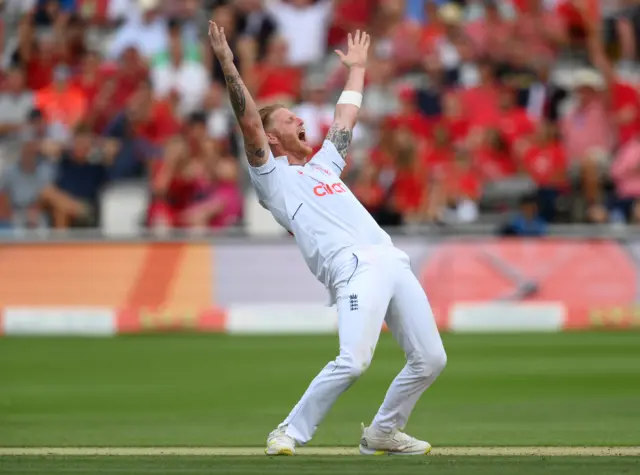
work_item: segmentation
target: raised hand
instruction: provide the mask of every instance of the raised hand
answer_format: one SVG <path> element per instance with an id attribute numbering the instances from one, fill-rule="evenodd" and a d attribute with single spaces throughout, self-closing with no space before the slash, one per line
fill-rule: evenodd
<path id="1" fill-rule="evenodd" d="M 212 48 L 216 57 L 221 63 L 228 62 L 233 62 L 234 55 L 227 42 L 223 28 L 219 28 L 215 22 L 209 21 L 209 27 L 208 34 Z"/>
<path id="2" fill-rule="evenodd" d="M 357 29 L 355 35 L 349 33 L 348 38 L 348 48 L 346 54 L 339 50 L 335 50 L 336 53 L 340 58 L 343 64 L 349 68 L 356 67 L 365 67 L 366 65 L 370 43 L 370 35 Z"/>

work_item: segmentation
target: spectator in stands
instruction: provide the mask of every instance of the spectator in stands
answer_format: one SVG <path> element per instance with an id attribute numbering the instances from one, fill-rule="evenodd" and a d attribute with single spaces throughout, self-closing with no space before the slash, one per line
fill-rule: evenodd
<path id="1" fill-rule="evenodd" d="M 363 205 L 380 225 L 385 221 L 382 216 L 385 211 L 386 200 L 385 191 L 379 181 L 379 172 L 375 164 L 369 161 L 365 161 L 360 168 L 351 186 L 351 190 Z"/>
<path id="2" fill-rule="evenodd" d="M 129 47 L 133 47 L 140 52 L 143 57 L 150 59 L 159 53 L 167 49 L 168 37 L 167 23 L 166 19 L 162 16 L 160 8 L 160 0 L 143 0 L 139 2 L 141 12 L 141 16 L 133 15 L 126 19 L 125 23 L 117 30 L 108 50 L 108 57 L 114 60 L 120 57 L 123 52 Z"/>
<path id="3" fill-rule="evenodd" d="M 482 18 L 467 23 L 465 27 L 465 32 L 469 37 L 473 43 L 478 54 L 496 61 L 502 60 L 509 52 L 518 49 L 513 45 L 514 33 L 513 22 L 504 17 L 499 8 L 496 0 L 484 0 L 481 2 L 484 12 Z"/>
<path id="4" fill-rule="evenodd" d="M 363 134 L 363 138 L 368 145 L 373 145 L 375 142 L 375 138 L 385 118 L 398 113 L 400 104 L 399 103 L 397 91 L 392 85 L 394 77 L 393 63 L 392 58 L 384 54 L 379 54 L 369 59 L 367 74 L 367 83 L 365 87 L 362 107 L 359 114 L 359 124 Z"/>
<path id="5" fill-rule="evenodd" d="M 42 144 L 32 132 L 22 133 L 22 148 L 18 161 L 10 165 L 0 178 L 0 192 L 7 195 L 10 206 L 13 225 L 18 228 L 47 228 L 47 220 L 42 206 L 41 197 L 43 191 L 53 183 L 55 170 L 54 165 L 41 155 L 40 150 Z"/>
<path id="6" fill-rule="evenodd" d="M 210 86 L 204 101 L 204 113 L 206 114 L 207 130 L 209 137 L 215 140 L 222 146 L 229 147 L 232 136 L 234 122 L 228 105 L 226 99 L 226 89 L 218 83 L 214 82 Z"/>
<path id="7" fill-rule="evenodd" d="M 61 57 L 60 61 L 73 68 L 77 67 L 80 64 L 88 50 L 86 43 L 86 36 L 87 26 L 79 16 L 74 14 L 70 16 L 58 34 L 59 38 Z"/>
<path id="8" fill-rule="evenodd" d="M 82 91 L 71 82 L 71 70 L 66 66 L 60 65 L 55 68 L 53 75 L 53 83 L 49 86 L 39 90 L 35 96 L 36 107 L 41 110 L 46 120 L 49 124 L 60 124 L 72 130 L 84 117 L 87 111 L 87 101 Z"/>
<path id="9" fill-rule="evenodd" d="M 596 21 L 587 22 L 587 40 L 589 55 L 592 64 L 597 67 L 604 81 L 603 87 L 605 91 L 604 102 L 613 117 L 613 123 L 617 137 L 617 144 L 622 145 L 634 137 L 640 129 L 640 95 L 636 89 L 621 78 L 615 71 L 606 55 L 602 39 L 601 29 Z"/>
<path id="10" fill-rule="evenodd" d="M 442 104 L 443 96 L 446 92 L 444 71 L 438 59 L 435 55 L 431 55 L 424 58 L 422 62 L 422 66 L 426 76 L 426 83 L 416 90 L 416 97 L 417 105 L 421 113 L 427 117 L 434 118 L 441 116 L 442 112 Z"/>
<path id="11" fill-rule="evenodd" d="M 56 39 L 52 33 L 48 32 L 37 35 L 34 27 L 31 23 L 29 17 L 26 16 L 21 19 L 17 34 L 18 37 L 17 48 L 12 57 L 12 62 L 24 69 L 26 73 L 27 87 L 32 90 L 36 91 L 50 85 L 53 79 L 53 72 L 55 67 L 62 58 L 59 48 L 56 48 Z"/>
<path id="12" fill-rule="evenodd" d="M 247 36 L 253 38 L 256 42 L 258 47 L 257 60 L 262 60 L 266 54 L 268 45 L 271 39 L 277 32 L 277 26 L 274 19 L 265 8 L 262 0 L 237 0 L 235 4 L 237 9 L 237 30 L 241 36 Z"/>
<path id="13" fill-rule="evenodd" d="M 415 89 L 410 86 L 401 86 L 398 94 L 399 102 L 399 109 L 397 114 L 393 117 L 399 126 L 406 126 L 413 134 L 412 138 L 421 144 L 431 135 L 432 127 L 431 121 L 424 115 L 421 112 L 419 108 Z"/>
<path id="14" fill-rule="evenodd" d="M 556 57 L 561 47 L 568 43 L 568 35 L 565 23 L 552 11 L 545 8 L 544 0 L 524 0 L 518 2 L 519 13 L 515 22 L 514 29 L 515 34 L 521 39 L 524 44 L 528 45 L 528 53 L 530 57 L 548 61 L 553 61 Z"/>
<path id="15" fill-rule="evenodd" d="M 25 88 L 25 82 L 24 71 L 17 67 L 13 67 L 8 71 L 5 79 L 0 89 L 0 161 L 3 159 L 12 159 L 17 151 L 19 132 L 24 126 L 34 106 L 34 100 L 32 92 Z"/>
<path id="16" fill-rule="evenodd" d="M 71 82 L 72 86 L 80 91 L 86 100 L 88 113 L 91 113 L 97 96 L 103 87 L 105 80 L 105 72 L 101 66 L 101 56 L 96 52 L 87 50 L 84 54 L 81 62 L 76 72 L 72 77 Z"/>
<path id="17" fill-rule="evenodd" d="M 454 92 L 444 92 L 442 96 L 443 115 L 438 124 L 446 134 L 447 139 L 454 145 L 461 145 L 468 140 L 469 134 L 471 130 L 471 123 L 468 116 L 463 109 L 461 94 Z"/>
<path id="18" fill-rule="evenodd" d="M 141 138 L 159 148 L 168 140 L 179 133 L 182 125 L 180 117 L 177 113 L 177 97 L 175 93 L 171 94 L 164 100 L 154 99 L 150 80 L 143 80 L 127 103 L 126 115 L 135 132 L 136 137 Z"/>
<path id="19" fill-rule="evenodd" d="M 545 222 L 539 214 L 537 200 L 535 196 L 531 195 L 527 195 L 521 199 L 519 209 L 507 222 L 500 227 L 499 232 L 502 236 L 535 237 L 540 237 L 547 234 L 547 226 Z"/>
<path id="20" fill-rule="evenodd" d="M 132 101 L 130 105 L 123 113 L 119 113 L 107 126 L 104 130 L 104 135 L 111 147 L 113 156 L 108 170 L 109 176 L 112 180 L 143 177 L 146 171 L 148 160 L 152 159 L 155 154 L 159 153 L 150 140 L 140 134 L 139 125 L 142 119 L 140 115 L 141 111 L 136 108 L 142 103 L 142 99 Z"/>
<path id="21" fill-rule="evenodd" d="M 396 130 L 395 168 L 396 172 L 390 191 L 391 208 L 402 216 L 402 222 L 406 224 L 420 222 L 423 216 L 424 203 L 427 199 L 427 176 L 418 158 L 418 141 L 409 126 L 401 125 Z"/>
<path id="22" fill-rule="evenodd" d="M 490 127 L 499 122 L 501 114 L 499 108 L 501 86 L 497 80 L 496 73 L 494 66 L 490 61 L 483 60 L 478 63 L 479 82 L 476 86 L 470 87 L 461 92 L 460 99 L 467 118 L 472 128 L 480 129 Z"/>
<path id="23" fill-rule="evenodd" d="M 187 227 L 199 229 L 216 229 L 225 228 L 239 224 L 242 217 L 243 196 L 237 184 L 237 161 L 226 157 L 213 162 L 213 167 L 205 172 L 211 175 L 203 180 L 203 187 L 198 192 L 193 204 L 186 209 L 180 217 L 180 221 Z"/>
<path id="24" fill-rule="evenodd" d="M 561 122 L 561 131 L 563 139 L 563 143 L 571 172 L 583 191 L 587 207 L 602 204 L 602 189 L 601 184 L 604 174 L 608 170 L 614 141 L 614 137 L 607 106 L 602 93 L 604 88 L 603 78 L 595 71 L 590 69 L 576 71 L 573 94 L 575 101 L 575 106 L 563 118 Z"/>
<path id="25" fill-rule="evenodd" d="M 149 70 L 144 58 L 140 54 L 136 47 L 130 46 L 125 49 L 118 59 L 117 63 L 109 66 L 110 74 L 115 82 L 115 94 L 113 101 L 120 111 L 124 108 L 134 93 L 142 87 L 145 82 L 149 80 Z"/>
<path id="26" fill-rule="evenodd" d="M 506 143 L 508 151 L 513 151 L 518 144 L 532 136 L 535 131 L 535 124 L 529 117 L 526 110 L 518 105 L 517 99 L 519 94 L 517 89 L 510 86 L 506 85 L 499 91 L 499 105 L 500 116 L 495 126 L 499 131 L 503 139 Z"/>
<path id="27" fill-rule="evenodd" d="M 537 72 L 528 52 L 527 45 L 516 37 L 508 41 L 509 48 L 501 59 L 497 64 L 496 74 L 500 82 L 516 91 L 517 95 L 517 104 L 523 104 L 526 93 L 531 86 L 537 79 Z"/>
<path id="28" fill-rule="evenodd" d="M 627 221 L 640 224 L 640 132 L 635 137 L 627 141 L 618 152 L 611 168 L 611 177 L 615 185 L 615 196 L 613 202 L 610 207 L 612 214 L 621 213 Z"/>
<path id="29" fill-rule="evenodd" d="M 287 53 L 287 63 L 293 66 L 300 67 L 310 65 L 317 62 L 323 58 L 325 52 L 330 18 L 333 6 L 331 0 L 293 0 L 286 2 L 279 0 L 266 0 L 266 9 L 275 21 L 278 31 L 288 46 Z"/>
<path id="30" fill-rule="evenodd" d="M 178 112 L 181 117 L 185 117 L 201 107 L 203 100 L 208 88 L 208 75 L 206 69 L 199 61 L 185 57 L 183 42 L 181 36 L 173 36 L 169 42 L 169 62 L 155 66 L 152 71 L 152 80 L 155 96 L 165 101 L 171 93 L 177 94 L 179 103 Z"/>
<path id="31" fill-rule="evenodd" d="M 182 51 L 182 55 L 185 61 L 190 62 L 203 63 L 204 57 L 202 46 L 198 42 L 191 39 L 183 33 L 183 26 L 181 21 L 176 18 L 170 18 L 167 25 L 168 36 L 167 49 L 160 52 L 153 57 L 151 63 L 154 68 L 165 66 L 171 63 L 172 56 L 171 51 L 172 45 L 176 46 L 180 45 Z"/>
<path id="32" fill-rule="evenodd" d="M 334 2 L 334 9 L 332 19 L 331 27 L 328 34 L 328 44 L 330 49 L 337 47 L 345 41 L 346 41 L 348 33 L 359 29 L 362 30 L 368 27 L 378 6 L 379 0 L 342 0 L 338 2 Z"/>
<path id="33" fill-rule="evenodd" d="M 186 137 L 175 137 L 166 146 L 164 160 L 153 167 L 153 177 L 152 190 L 154 198 L 147 217 L 151 226 L 183 227 L 202 223 L 204 219 L 213 217 L 213 209 L 205 204 L 202 208 L 195 208 L 203 212 L 186 213 L 200 200 L 212 197 L 213 186 L 219 154 L 216 144 L 206 135 L 206 116 L 195 113 L 189 120 Z M 230 173 L 228 169 L 221 169 L 225 180 L 229 180 Z M 224 190 L 225 198 L 231 194 L 227 186 Z"/>
<path id="34" fill-rule="evenodd" d="M 433 44 L 433 50 L 437 57 L 439 63 L 446 73 L 446 83 L 449 85 L 461 84 L 465 85 L 475 83 L 475 66 L 472 61 L 476 58 L 472 43 L 463 33 L 462 23 L 463 19 L 463 11 L 456 5 L 448 3 L 441 7 L 438 11 L 439 16 L 443 26 L 443 34 L 436 39 Z"/>
<path id="35" fill-rule="evenodd" d="M 526 108 L 529 118 L 534 122 L 545 120 L 555 123 L 559 118 L 560 114 L 559 107 L 568 94 L 564 88 L 551 81 L 550 76 L 550 62 L 542 61 L 535 64 L 536 74 L 536 78 L 525 91 L 521 91 L 519 95 L 519 105 Z"/>
<path id="36" fill-rule="evenodd" d="M 107 14 L 109 21 L 112 25 L 118 25 L 126 22 L 130 20 L 135 20 L 139 19 L 142 13 L 142 7 L 143 3 L 138 0 L 108 0 Z"/>
<path id="37" fill-rule="evenodd" d="M 453 162 L 444 168 L 443 176 L 439 178 L 443 191 L 444 199 L 448 210 L 443 214 L 445 222 L 456 223 L 466 223 L 476 221 L 479 213 L 478 202 L 482 193 L 482 183 L 475 167 L 474 166 L 472 157 L 469 152 L 465 147 L 460 146 L 456 148 L 455 157 Z"/>
<path id="38" fill-rule="evenodd" d="M 317 149 L 322 146 L 322 143 L 333 121 L 335 106 L 327 98 L 327 91 L 322 81 L 318 78 L 309 80 L 307 84 L 303 95 L 304 99 L 294 110 L 295 114 L 304 122 L 305 132 L 307 141 L 312 147 Z"/>
<path id="39" fill-rule="evenodd" d="M 508 140 L 500 130 L 496 129 L 488 129 L 485 134 L 482 141 L 477 148 L 471 151 L 474 165 L 483 183 L 489 183 L 494 182 L 514 176 L 516 171 L 516 166 L 511 153 L 511 147 Z"/>
<path id="40" fill-rule="evenodd" d="M 107 169 L 109 164 L 104 161 L 105 157 L 100 149 L 94 145 L 94 136 L 87 127 L 80 125 L 75 131 L 71 146 L 63 151 L 58 161 L 55 184 L 47 189 L 43 195 L 44 200 L 51 206 L 55 228 L 63 228 L 81 226 L 95 226 L 99 217 L 99 197 L 101 191 L 108 181 Z"/>
<path id="41" fill-rule="evenodd" d="M 255 96 L 259 103 L 280 103 L 290 107 L 297 101 L 301 91 L 302 73 L 301 69 L 287 64 L 287 52 L 289 47 L 284 37 L 275 36 L 270 41 L 264 61 L 255 65 L 248 78 L 251 89 L 255 91 Z M 249 50 L 248 45 L 252 43 L 244 43 L 248 46 L 239 50 L 242 61 L 246 64 L 250 64 L 255 57 L 256 51 L 255 47 Z"/>
<path id="42" fill-rule="evenodd" d="M 517 149 L 517 153 L 520 169 L 528 175 L 535 182 L 537 189 L 537 197 L 540 216 L 547 222 L 554 222 L 558 206 L 558 199 L 568 188 L 567 172 L 568 166 L 566 154 L 557 137 L 557 129 L 549 122 L 540 122 L 534 140 Z"/>

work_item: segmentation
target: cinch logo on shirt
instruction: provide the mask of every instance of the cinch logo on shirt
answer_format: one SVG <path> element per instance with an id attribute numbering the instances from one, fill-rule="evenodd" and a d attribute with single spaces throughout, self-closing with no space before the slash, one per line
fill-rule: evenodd
<path id="1" fill-rule="evenodd" d="M 346 189 L 342 183 L 336 183 L 332 184 L 322 184 L 315 186 L 313 190 L 315 195 L 320 197 L 328 195 L 332 195 L 338 193 L 345 193 Z"/>

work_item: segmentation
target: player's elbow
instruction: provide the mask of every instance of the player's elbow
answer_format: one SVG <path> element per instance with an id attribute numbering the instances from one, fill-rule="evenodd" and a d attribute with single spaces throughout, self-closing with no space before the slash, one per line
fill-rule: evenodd
<path id="1" fill-rule="evenodd" d="M 359 108 L 355 106 L 348 104 L 339 104 L 336 108 L 334 123 L 338 124 L 349 129 L 354 129 L 357 119 L 358 113 Z"/>
<path id="2" fill-rule="evenodd" d="M 264 134 L 263 127 L 261 121 L 252 119 L 243 119 L 239 121 L 240 123 L 240 127 L 242 132 L 245 137 L 253 138 L 262 137 Z"/>

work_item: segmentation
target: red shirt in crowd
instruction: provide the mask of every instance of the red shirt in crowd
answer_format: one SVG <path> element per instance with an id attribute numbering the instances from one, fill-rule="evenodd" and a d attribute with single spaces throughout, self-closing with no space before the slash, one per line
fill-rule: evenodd
<path id="1" fill-rule="evenodd" d="M 556 9 L 556 13 L 558 16 L 564 23 L 566 27 L 583 29 L 584 31 L 586 28 L 585 20 L 580 10 L 574 3 L 575 0 L 562 0 L 558 2 Z M 594 19 L 601 19 L 599 2 L 602 0 L 579 0 L 582 1 L 586 1 L 586 12 Z"/>
<path id="2" fill-rule="evenodd" d="M 374 1 L 370 0 L 342 0 L 334 6 L 333 23 L 328 34 L 328 45 L 337 45 L 346 39 L 348 33 L 367 25 L 375 9 Z"/>
<path id="3" fill-rule="evenodd" d="M 383 204 L 385 197 L 385 193 L 383 188 L 378 182 L 372 183 L 356 183 L 351 188 L 353 193 L 367 210 L 376 210 Z"/>
<path id="4" fill-rule="evenodd" d="M 412 134 L 418 138 L 421 137 L 430 137 L 432 130 L 432 125 L 429 119 L 420 113 L 418 112 L 414 112 L 404 115 L 396 115 L 389 118 L 388 125 L 394 128 L 400 128 L 405 127 L 410 130 Z"/>
<path id="5" fill-rule="evenodd" d="M 634 117 L 630 121 L 618 124 L 618 140 L 621 145 L 625 143 L 636 135 L 640 130 L 640 96 L 632 86 L 623 82 L 615 81 L 611 86 L 611 104 L 614 115 L 622 113 L 624 114 L 631 113 Z"/>
<path id="6" fill-rule="evenodd" d="M 456 198 L 456 199 L 465 198 L 471 199 L 475 201 L 479 199 L 482 191 L 482 183 L 477 171 L 472 168 L 463 169 L 456 165 L 453 165 L 449 170 L 444 181 L 448 196 Z"/>
<path id="7" fill-rule="evenodd" d="M 393 199 L 398 211 L 407 212 L 414 212 L 419 210 L 423 199 L 425 184 L 422 176 L 414 170 L 399 170 L 396 175 L 392 189 Z"/>
<path id="8" fill-rule="evenodd" d="M 515 165 L 509 153 L 505 152 L 501 152 L 488 148 L 481 148 L 474 153 L 474 165 L 479 174 L 480 178 L 484 181 L 490 182 L 513 176 L 516 171 Z"/>
<path id="9" fill-rule="evenodd" d="M 26 84 L 29 90 L 39 90 L 49 86 L 53 80 L 53 71 L 55 67 L 59 62 L 59 57 L 56 55 L 47 56 L 41 55 L 36 51 L 31 59 L 27 63 L 25 67 L 26 73 Z"/>
<path id="10" fill-rule="evenodd" d="M 256 96 L 259 100 L 267 100 L 281 96 L 288 96 L 294 101 L 300 93 L 302 76 L 301 72 L 298 68 L 286 67 L 275 68 L 268 65 L 256 65 L 255 75 L 258 78 L 259 84 Z"/>
<path id="11" fill-rule="evenodd" d="M 555 187 L 564 185 L 567 166 L 567 158 L 563 147 L 558 143 L 554 143 L 544 146 L 532 146 L 525 154 L 523 158 L 523 168 L 539 187 Z"/>
<path id="12" fill-rule="evenodd" d="M 476 126 L 483 127 L 490 127 L 499 122 L 501 116 L 501 112 L 498 107 L 499 96 L 500 92 L 498 87 L 493 85 L 488 85 L 474 87 L 462 92 L 461 95 L 462 107 L 472 127 Z"/>
<path id="13" fill-rule="evenodd" d="M 453 163 L 454 155 L 449 147 L 437 148 L 439 147 L 427 147 L 421 155 L 421 163 L 430 175 L 438 177 L 443 176 L 451 165 Z"/>
<path id="14" fill-rule="evenodd" d="M 514 146 L 517 140 L 535 133 L 535 125 L 528 116 L 526 110 L 519 108 L 512 108 L 511 110 L 502 112 L 502 114 L 497 123 L 498 128 L 510 147 Z"/>
<path id="15" fill-rule="evenodd" d="M 175 116 L 169 104 L 162 101 L 155 101 L 151 108 L 148 119 L 143 122 L 136 125 L 136 131 L 140 137 L 144 138 L 155 144 L 161 144 L 167 139 L 179 133 L 182 126 Z"/>

